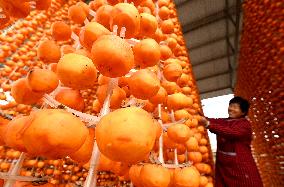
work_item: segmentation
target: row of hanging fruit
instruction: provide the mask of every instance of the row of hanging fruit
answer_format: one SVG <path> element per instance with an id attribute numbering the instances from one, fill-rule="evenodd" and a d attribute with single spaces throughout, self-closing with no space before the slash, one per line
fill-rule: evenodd
<path id="1" fill-rule="evenodd" d="M 254 154 L 264 186 L 283 186 L 283 179 L 281 173 L 281 164 L 284 160 L 284 158 L 274 159 L 283 154 L 283 149 L 281 144 L 283 141 L 283 127 L 283 116 L 284 110 L 283 106 L 284 70 L 284 13 L 283 9 L 284 5 L 284 1 L 262 1 L 252 0 L 243 2 L 243 8 L 244 16 L 240 52 L 239 56 L 237 81 L 235 89 L 236 94 L 250 99 L 251 103 L 251 110 L 249 115 L 254 133 L 254 139 L 252 146 Z"/>

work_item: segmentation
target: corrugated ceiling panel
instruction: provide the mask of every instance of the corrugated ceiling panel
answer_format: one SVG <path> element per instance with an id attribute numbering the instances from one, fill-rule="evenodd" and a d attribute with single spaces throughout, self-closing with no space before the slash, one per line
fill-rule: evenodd
<path id="1" fill-rule="evenodd" d="M 183 25 L 190 22 L 198 20 L 211 14 L 220 11 L 218 10 L 223 10 L 225 6 L 224 1 L 224 0 L 190 0 L 182 6 L 178 8 L 179 16 L 180 21 L 182 25 Z"/>
<path id="2" fill-rule="evenodd" d="M 193 66 L 202 62 L 219 57 L 226 54 L 226 42 L 225 40 L 221 40 L 211 44 L 194 50 L 190 50 L 189 53 L 191 60 L 191 62 Z"/>
<path id="3" fill-rule="evenodd" d="M 224 73 L 229 71 L 228 58 L 226 57 L 221 59 L 220 59 L 203 64 L 195 66 L 193 69 L 193 70 L 196 80 L 206 78 L 204 77 L 212 76 L 217 74 Z M 232 57 L 231 59 L 233 59 Z"/>
<path id="4" fill-rule="evenodd" d="M 226 33 L 226 21 L 227 20 L 223 19 L 221 20 L 220 20 L 211 24 L 209 24 L 187 33 L 186 32 L 184 36 L 187 43 L 187 47 L 190 49 L 210 41 L 215 40 L 220 38 L 225 37 Z M 234 33 L 234 29 L 232 23 L 230 23 L 229 30 L 229 34 L 233 34 Z"/>
<path id="5" fill-rule="evenodd" d="M 215 97 L 223 95 L 232 94 L 233 94 L 233 90 L 230 88 L 226 88 L 228 89 L 224 89 L 208 93 L 201 94 L 200 97 L 201 95 L 201 99 L 203 99 Z"/>
<path id="6" fill-rule="evenodd" d="M 178 5 L 187 1 L 188 0 L 174 0 L 176 5 Z"/>
<path id="7" fill-rule="evenodd" d="M 231 86 L 230 79 L 230 75 L 229 73 L 227 74 L 221 75 L 207 79 L 201 80 L 197 82 L 198 87 L 200 92 L 202 93 L 206 92 L 219 90 L 221 89 L 230 88 Z"/>
<path id="8" fill-rule="evenodd" d="M 203 62 L 205 61 L 209 61 L 212 59 L 214 59 L 222 57 L 225 55 L 227 55 L 227 48 L 226 39 L 224 38 L 223 40 L 217 41 L 208 45 L 205 45 L 199 48 L 189 50 L 189 54 L 191 59 L 191 62 L 193 66 Z M 234 36 L 231 36 L 230 39 L 232 46 L 234 43 Z"/>

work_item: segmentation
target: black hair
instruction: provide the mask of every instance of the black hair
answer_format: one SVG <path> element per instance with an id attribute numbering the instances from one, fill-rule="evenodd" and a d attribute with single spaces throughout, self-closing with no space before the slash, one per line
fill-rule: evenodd
<path id="1" fill-rule="evenodd" d="M 230 104 L 236 103 L 239 104 L 241 110 L 246 116 L 249 110 L 250 104 L 251 103 L 247 102 L 249 101 L 241 97 L 237 96 L 236 96 L 230 100 L 229 103 Z"/>

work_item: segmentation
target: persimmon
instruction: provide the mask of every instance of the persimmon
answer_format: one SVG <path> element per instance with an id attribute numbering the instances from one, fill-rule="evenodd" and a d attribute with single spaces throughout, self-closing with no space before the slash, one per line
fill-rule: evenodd
<path id="1" fill-rule="evenodd" d="M 129 172 L 129 176 L 131 181 L 134 185 L 140 187 L 138 186 L 142 186 L 140 177 L 140 173 L 143 166 L 141 165 L 132 165 L 130 168 Z"/>
<path id="2" fill-rule="evenodd" d="M 155 96 L 149 98 L 149 101 L 154 104 L 161 104 L 166 102 L 167 97 L 167 93 L 165 89 L 161 86 L 159 89 L 159 90 L 156 95 L 153 95 Z"/>
<path id="3" fill-rule="evenodd" d="M 166 153 L 165 156 L 166 156 L 166 160 L 169 160 L 174 161 L 175 159 L 175 155 L 174 151 L 170 150 L 168 150 L 164 153 Z"/>
<path id="4" fill-rule="evenodd" d="M 152 36 L 154 36 L 156 31 L 158 27 L 158 23 L 156 18 L 152 15 L 148 13 L 141 13 L 140 16 L 140 33 L 138 33 L 142 36 L 154 37 Z"/>
<path id="5" fill-rule="evenodd" d="M 28 82 L 26 78 L 21 78 L 14 82 L 13 83 L 11 89 L 11 95 L 15 100 L 18 104 L 34 104 L 40 99 L 41 99 L 44 93 L 40 93 L 34 92 L 32 90 L 28 84 Z"/>
<path id="6" fill-rule="evenodd" d="M 133 47 L 133 51 L 134 55 L 135 63 L 143 68 L 156 65 L 159 62 L 161 54 L 160 51 L 159 45 L 155 40 L 151 39 L 145 39 L 143 40 L 142 40 L 137 44 Z"/>
<path id="7" fill-rule="evenodd" d="M 75 26 L 71 27 L 72 31 L 78 36 L 80 33 L 81 29 L 82 28 L 78 26 Z"/>
<path id="8" fill-rule="evenodd" d="M 100 154 L 98 165 L 98 171 L 110 171 L 113 163 L 114 162 L 102 154 Z"/>
<path id="9" fill-rule="evenodd" d="M 199 187 L 200 181 L 200 174 L 196 168 L 192 166 L 190 167 L 183 167 L 185 168 L 175 170 L 173 178 L 173 183 L 175 187 Z"/>
<path id="10" fill-rule="evenodd" d="M 201 139 L 202 137 L 202 135 L 203 134 L 196 132 L 195 131 L 194 136 L 198 141 L 198 143 Z"/>
<path id="11" fill-rule="evenodd" d="M 176 142 L 175 142 L 171 139 L 169 137 L 167 133 L 163 133 L 163 143 L 165 147 L 169 149 L 173 149 L 176 148 Z"/>
<path id="12" fill-rule="evenodd" d="M 158 92 L 160 88 L 160 82 L 156 75 L 152 72 L 149 70 L 145 69 L 141 69 L 133 74 L 129 79 L 128 83 L 129 85 L 130 91 L 136 98 L 143 99 L 147 99 L 152 97 L 156 95 Z"/>
<path id="13" fill-rule="evenodd" d="M 143 13 L 145 13 L 152 14 L 151 10 L 149 9 L 151 8 L 138 6 L 138 10 L 140 14 Z"/>
<path id="14" fill-rule="evenodd" d="M 82 110 L 86 107 L 85 106 L 84 100 L 79 91 L 80 90 L 76 90 L 68 88 L 60 88 L 60 90 L 56 93 L 55 97 L 55 101 L 56 100 L 61 103 L 71 108 L 80 111 L 84 111 Z"/>
<path id="15" fill-rule="evenodd" d="M 94 43 L 91 52 L 93 57 L 93 61 L 96 66 L 101 74 L 108 77 L 120 77 L 125 75 L 133 68 L 134 64 L 134 57 L 133 52 L 130 45 L 124 40 L 117 36 L 109 35 L 105 35 L 101 37 L 95 42 Z"/>
<path id="16" fill-rule="evenodd" d="M 54 42 L 50 40 L 46 40 L 42 42 L 41 42 L 38 47 L 37 51 L 37 55 L 39 59 L 43 61 L 45 63 L 57 63 L 61 57 L 60 47 Z"/>
<path id="17" fill-rule="evenodd" d="M 177 124 L 170 126 L 168 129 L 167 133 L 169 137 L 169 138 L 178 143 L 184 143 L 190 138 L 190 134 L 189 127 L 185 126 L 187 125 L 181 124 Z"/>
<path id="18" fill-rule="evenodd" d="M 163 131 L 161 124 L 156 120 L 154 121 L 156 125 L 156 139 L 158 140 L 160 137 Z"/>
<path id="19" fill-rule="evenodd" d="M 107 3 L 111 5 L 115 5 L 121 1 L 117 0 L 107 0 Z"/>
<path id="20" fill-rule="evenodd" d="M 165 39 L 166 37 L 162 32 L 160 28 L 159 27 L 156 31 L 154 37 L 153 35 L 153 39 L 154 39 L 159 43 Z"/>
<path id="21" fill-rule="evenodd" d="M 199 143 L 201 143 L 199 144 L 204 146 L 208 144 L 208 140 L 206 138 L 202 138 Z"/>
<path id="22" fill-rule="evenodd" d="M 169 0 L 158 0 L 157 2 L 159 7 L 168 6 L 170 2 Z"/>
<path id="23" fill-rule="evenodd" d="M 176 63 L 171 63 L 167 65 L 166 65 L 163 70 L 163 74 L 165 78 L 169 81 L 174 82 L 176 82 L 178 78 L 182 75 L 182 69 L 181 65 L 180 65 Z"/>
<path id="24" fill-rule="evenodd" d="M 177 93 L 181 91 L 181 89 L 175 82 L 171 82 L 164 80 L 166 81 L 163 81 L 161 85 L 164 87 L 168 94 L 172 94 Z"/>
<path id="25" fill-rule="evenodd" d="M 10 121 L 2 117 L 0 117 L 0 145 L 4 145 L 4 137 L 6 128 L 9 122 Z"/>
<path id="26" fill-rule="evenodd" d="M 93 11 L 98 11 L 99 8 L 105 5 L 107 5 L 107 1 L 105 0 L 93 0 L 95 1 L 90 1 L 89 6 Z"/>
<path id="27" fill-rule="evenodd" d="M 140 179 L 143 186 L 159 187 L 164 187 L 169 185 L 170 183 L 171 177 L 170 173 L 167 168 L 164 168 L 163 166 L 151 164 L 147 164 L 143 166 L 140 172 Z"/>
<path id="28" fill-rule="evenodd" d="M 184 123 L 191 128 L 197 127 L 198 125 L 198 120 L 194 118 L 190 119 L 189 119 Z"/>
<path id="29" fill-rule="evenodd" d="M 209 153 L 208 152 L 203 154 L 202 155 L 202 159 L 204 162 L 208 162 L 209 158 Z"/>
<path id="30" fill-rule="evenodd" d="M 96 22 L 97 22 L 102 25 L 106 28 L 110 30 L 111 29 L 110 27 L 111 13 L 113 9 L 113 6 L 109 5 L 104 5 L 100 7 L 99 7 L 96 12 Z"/>
<path id="31" fill-rule="evenodd" d="M 162 45 L 160 46 L 161 56 L 161 60 L 165 60 L 171 57 L 172 56 L 172 52 L 170 48 L 166 45 Z"/>
<path id="32" fill-rule="evenodd" d="M 98 84 L 101 85 L 108 84 L 110 80 L 110 78 L 102 75 L 101 73 L 98 78 Z"/>
<path id="33" fill-rule="evenodd" d="M 198 140 L 194 137 L 190 137 L 185 144 L 186 144 L 187 150 L 190 151 L 199 151 L 199 147 Z"/>
<path id="34" fill-rule="evenodd" d="M 190 80 L 190 76 L 188 74 L 182 73 L 180 77 L 177 79 L 177 83 L 178 85 L 183 86 L 187 85 Z"/>
<path id="35" fill-rule="evenodd" d="M 208 182 L 205 187 L 214 187 L 214 186 L 212 182 Z"/>
<path id="36" fill-rule="evenodd" d="M 49 93 L 53 91 L 58 85 L 59 84 L 59 80 L 57 77 L 56 73 L 53 72 L 53 71 L 45 69 L 37 69 L 30 70 L 27 76 L 27 81 L 29 86 L 33 92 L 45 93 Z"/>
<path id="37" fill-rule="evenodd" d="M 186 159 L 186 156 L 183 154 L 179 155 L 177 155 L 178 161 L 180 163 L 184 163 Z"/>
<path id="38" fill-rule="evenodd" d="M 186 152 L 186 148 L 185 145 L 181 144 L 176 144 L 176 147 L 175 147 L 177 150 L 177 154 L 180 155 L 185 153 Z"/>
<path id="39" fill-rule="evenodd" d="M 65 41 L 71 38 L 71 35 L 72 31 L 69 25 L 68 26 L 65 22 L 61 21 L 57 21 L 53 23 L 51 27 L 52 36 L 55 40 L 60 41 Z"/>
<path id="40" fill-rule="evenodd" d="M 167 104 L 170 109 L 178 110 L 179 109 L 190 107 L 193 103 L 193 102 L 192 98 L 185 95 L 181 93 L 174 93 L 176 94 L 169 95 L 167 100 Z"/>
<path id="41" fill-rule="evenodd" d="M 72 5 L 68 10 L 68 15 L 69 19 L 73 21 L 78 24 L 83 24 L 84 22 L 87 17 L 87 15 L 83 7 L 81 6 L 76 5 Z"/>
<path id="42" fill-rule="evenodd" d="M 28 16 L 31 10 L 31 6 L 30 6 L 29 2 L 23 2 L 16 1 L 12 2 L 8 2 L 11 3 L 9 9 L 7 6 L 6 8 L 4 4 L 0 5 L 4 7 L 2 8 L 9 12 L 10 15 L 13 15 L 13 17 L 20 18 L 24 18 Z"/>
<path id="43" fill-rule="evenodd" d="M 119 176 L 123 176 L 127 174 L 125 173 L 128 173 L 130 166 L 129 164 L 121 162 L 116 162 L 112 161 L 111 166 L 112 164 L 111 170 L 113 173 Z"/>
<path id="44" fill-rule="evenodd" d="M 139 33 L 140 25 L 140 18 L 139 13 L 137 9 L 134 5 L 126 3 L 119 3 L 114 6 L 112 11 L 111 14 L 112 18 L 111 16 L 110 25 L 112 29 L 114 25 L 117 25 L 118 27 L 118 32 L 120 32 L 123 26 L 124 27 L 126 28 L 125 36 L 126 38 L 130 38 L 135 36 Z"/>
<path id="45" fill-rule="evenodd" d="M 0 26 L 1 24 L 0 29 L 2 29 L 2 25 L 4 29 L 5 25 L 5 24 L 9 23 L 10 19 L 10 15 L 7 13 L 9 12 L 3 11 L 0 13 L 2 14 L 2 18 L 0 20 Z"/>
<path id="46" fill-rule="evenodd" d="M 167 6 L 164 6 L 160 7 L 158 14 L 161 19 L 164 20 L 168 19 L 170 15 L 170 11 L 168 7 Z"/>
<path id="47" fill-rule="evenodd" d="M 202 154 L 199 152 L 188 152 L 188 160 L 192 161 L 194 163 L 198 163 L 202 162 Z"/>
<path id="48" fill-rule="evenodd" d="M 5 130 L 4 137 L 4 141 L 6 145 L 16 150 L 22 151 L 26 152 L 27 151 L 25 147 L 22 135 L 22 131 L 29 126 L 32 120 L 33 119 L 29 116 L 21 116 L 23 117 L 18 117 L 9 122 Z"/>
<path id="49" fill-rule="evenodd" d="M 75 160 L 77 162 L 82 163 L 86 163 L 90 160 L 92 153 L 95 135 L 95 130 L 93 129 L 89 129 L 89 133 L 85 141 L 81 147 L 76 152 L 72 153 L 69 155 L 71 159 Z"/>
<path id="50" fill-rule="evenodd" d="M 88 5 L 86 3 L 82 2 L 78 2 L 77 1 L 76 6 L 81 6 L 84 10 L 84 11 L 86 14 L 87 16 L 89 13 L 90 9 Z"/>
<path id="51" fill-rule="evenodd" d="M 145 103 L 145 105 L 143 107 L 144 110 L 151 113 L 154 112 L 155 108 L 155 104 L 154 106 L 150 101 L 146 100 Z"/>
<path id="52" fill-rule="evenodd" d="M 48 70 L 50 70 L 55 73 L 56 73 L 57 63 L 51 63 L 50 65 L 49 63 Z"/>
<path id="53" fill-rule="evenodd" d="M 208 148 L 207 147 L 202 145 L 202 146 L 199 147 L 200 154 L 201 152 L 203 154 L 208 153 Z"/>
<path id="54" fill-rule="evenodd" d="M 64 85 L 74 89 L 80 89 L 89 88 L 93 86 L 96 82 L 97 78 L 97 71 L 91 59 L 88 58 L 82 55 L 79 55 L 74 53 L 70 53 L 63 56 L 60 60 L 57 65 L 57 75 L 60 80 Z"/>
<path id="55" fill-rule="evenodd" d="M 96 128 L 96 137 L 98 146 L 101 152 L 112 160 L 116 161 L 132 163 L 136 163 L 142 160 L 146 157 L 153 147 L 156 137 L 156 132 L 152 130 L 155 129 L 155 124 L 150 114 L 142 109 L 135 107 L 126 108 L 118 109 L 108 114 L 101 119 Z"/>
<path id="56" fill-rule="evenodd" d="M 44 109 L 34 113 L 34 118 L 28 127 L 24 130 L 23 135 L 24 146 L 31 155 L 39 155 L 44 156 L 48 158 L 61 158 L 75 152 L 82 146 L 85 141 L 88 134 L 88 129 L 86 128 L 84 123 L 74 116 L 64 110 L 58 109 Z M 76 136 L 72 135 L 76 134 Z"/>
<path id="57" fill-rule="evenodd" d="M 175 38 L 170 37 L 166 39 L 166 44 L 167 42 L 168 48 L 169 46 L 171 50 L 174 50 L 177 45 L 177 42 Z"/>
<path id="58" fill-rule="evenodd" d="M 129 0 L 128 3 L 133 3 L 136 7 L 140 5 L 142 1 L 143 3 L 143 0 L 142 0 Z M 120 0 L 120 2 L 125 2 L 122 0 Z"/>
<path id="59" fill-rule="evenodd" d="M 110 31 L 102 25 L 96 22 L 89 22 L 89 23 L 85 25 L 85 26 L 81 31 L 79 36 L 80 42 L 83 46 L 89 50 L 91 50 L 94 42 L 101 36 L 104 35 L 110 34 Z"/>
<path id="60" fill-rule="evenodd" d="M 51 0 L 37 0 L 36 3 L 36 9 L 41 10 L 47 10 L 51 5 Z"/>
<path id="61" fill-rule="evenodd" d="M 161 28 L 162 32 L 166 34 L 170 34 L 174 32 L 174 25 L 171 19 L 167 19 L 169 20 L 164 20 L 161 24 Z"/>
<path id="62" fill-rule="evenodd" d="M 121 88 L 117 86 L 113 89 L 113 92 L 111 96 L 110 107 L 110 108 L 115 109 L 120 108 L 122 101 L 126 99 L 126 95 L 125 91 Z M 97 95 L 99 103 L 104 103 L 104 101 L 106 98 L 107 94 L 108 84 L 104 84 L 104 85 L 99 86 L 97 90 Z"/>
<path id="63" fill-rule="evenodd" d="M 205 163 L 198 163 L 194 164 L 194 165 L 201 174 L 210 174 L 212 170 L 211 166 Z"/>
<path id="64" fill-rule="evenodd" d="M 205 187 L 208 183 L 208 178 L 205 176 L 200 176 L 200 187 Z"/>
<path id="65" fill-rule="evenodd" d="M 170 121 L 170 117 L 166 111 L 162 111 L 161 114 L 162 122 L 164 123 L 168 123 Z"/>
<path id="66" fill-rule="evenodd" d="M 128 82 L 129 78 L 124 76 L 120 77 L 119 77 L 118 81 L 118 85 L 121 87 L 128 86 Z"/>
<path id="67" fill-rule="evenodd" d="M 192 116 L 184 109 L 180 109 L 182 110 L 176 110 L 174 113 L 175 120 L 178 120 L 176 121 L 183 119 L 188 119 Z"/>
<path id="68" fill-rule="evenodd" d="M 155 5 L 153 1 L 151 0 L 143 0 L 140 4 L 141 7 L 146 7 L 150 9 L 153 14 L 155 10 Z"/>

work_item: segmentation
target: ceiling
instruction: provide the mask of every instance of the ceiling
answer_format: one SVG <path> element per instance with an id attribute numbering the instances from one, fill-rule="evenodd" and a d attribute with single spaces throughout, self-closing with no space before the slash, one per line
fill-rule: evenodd
<path id="1" fill-rule="evenodd" d="M 202 99 L 233 93 L 236 78 L 237 60 L 237 56 L 239 49 L 239 41 L 241 32 L 242 20 L 241 0 L 175 0 L 176 6 L 179 16 L 190 57 L 195 77 L 199 90 Z"/>

